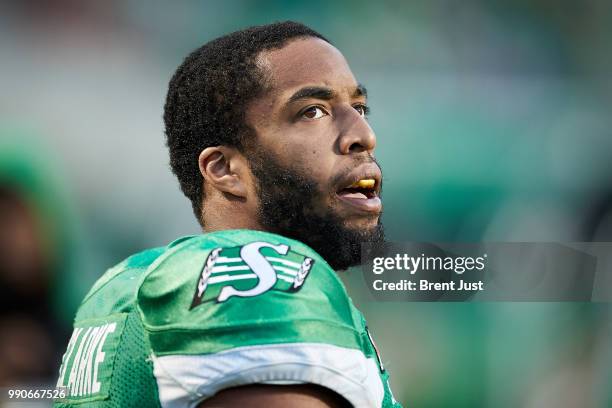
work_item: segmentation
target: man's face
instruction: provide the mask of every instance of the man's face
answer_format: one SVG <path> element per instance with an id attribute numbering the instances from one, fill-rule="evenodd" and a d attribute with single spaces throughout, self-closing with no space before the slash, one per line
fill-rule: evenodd
<path id="1" fill-rule="evenodd" d="M 367 241 L 382 241 L 383 233 L 380 217 L 382 208 L 380 197 L 381 171 L 373 157 L 376 138 L 365 117 L 366 103 L 365 91 L 356 81 L 342 54 L 334 47 L 320 39 L 306 38 L 292 41 L 280 49 L 262 53 L 258 61 L 271 80 L 270 90 L 252 103 L 247 111 L 247 122 L 256 132 L 255 142 L 247 150 L 253 172 L 258 182 L 255 188 L 260 201 L 259 216 L 261 224 L 269 230 L 301 240 L 315 249 L 336 269 L 343 269 L 359 263 L 361 243 Z"/>

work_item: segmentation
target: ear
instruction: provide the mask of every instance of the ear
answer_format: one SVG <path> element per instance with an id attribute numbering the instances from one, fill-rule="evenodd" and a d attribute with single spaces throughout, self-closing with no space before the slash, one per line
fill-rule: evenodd
<path id="1" fill-rule="evenodd" d="M 200 154 L 198 159 L 199 169 L 205 181 L 211 187 L 224 193 L 239 197 L 246 198 L 247 192 L 248 167 L 244 156 L 234 148 L 226 146 L 215 146 L 204 149 Z"/>

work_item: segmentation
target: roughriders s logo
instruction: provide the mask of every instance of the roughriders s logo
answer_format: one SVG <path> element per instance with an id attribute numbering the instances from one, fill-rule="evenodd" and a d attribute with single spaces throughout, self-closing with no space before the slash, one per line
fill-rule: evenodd
<path id="1" fill-rule="evenodd" d="M 205 261 L 197 283 L 193 300 L 190 309 L 208 301 L 224 302 L 233 296 L 242 297 L 249 297 L 256 296 L 271 290 L 278 290 L 290 292 L 300 290 L 314 263 L 313 259 L 292 251 L 289 246 L 281 244 L 277 245 L 261 241 L 250 243 L 243 246 L 227 248 L 217 248 L 211 251 Z"/>

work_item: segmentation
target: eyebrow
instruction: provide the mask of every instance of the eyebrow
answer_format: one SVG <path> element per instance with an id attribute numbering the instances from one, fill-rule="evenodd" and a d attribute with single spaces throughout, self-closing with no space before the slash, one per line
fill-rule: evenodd
<path id="1" fill-rule="evenodd" d="M 362 97 L 367 97 L 367 91 L 366 87 L 362 84 L 358 84 L 356 88 L 354 94 L 353 92 L 353 97 L 359 97 L 364 96 Z"/>
<path id="2" fill-rule="evenodd" d="M 289 98 L 288 103 L 290 104 L 297 101 L 305 99 L 311 99 L 330 100 L 334 98 L 336 94 L 332 89 L 325 87 L 313 86 L 311 87 L 306 87 L 302 88 L 297 91 Z M 352 96 L 355 97 L 367 96 L 367 92 L 366 88 L 362 84 L 358 84 L 354 91 Z"/>
<path id="3" fill-rule="evenodd" d="M 330 88 L 322 87 L 304 87 L 295 92 L 289 99 L 288 103 L 292 103 L 300 100 L 313 98 L 315 99 L 330 100 L 335 97 L 335 93 Z"/>

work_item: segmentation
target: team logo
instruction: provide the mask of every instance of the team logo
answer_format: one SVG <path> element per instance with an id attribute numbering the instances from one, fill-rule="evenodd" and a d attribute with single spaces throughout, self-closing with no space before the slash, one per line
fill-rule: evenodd
<path id="1" fill-rule="evenodd" d="M 243 246 L 213 249 L 206 259 L 199 277 L 190 310 L 204 302 L 212 301 L 223 302 L 234 296 L 239 297 L 253 297 L 271 290 L 278 290 L 288 292 L 295 292 L 301 288 L 314 263 L 313 259 L 292 251 L 288 245 L 276 245 L 266 242 L 253 242 Z"/>

